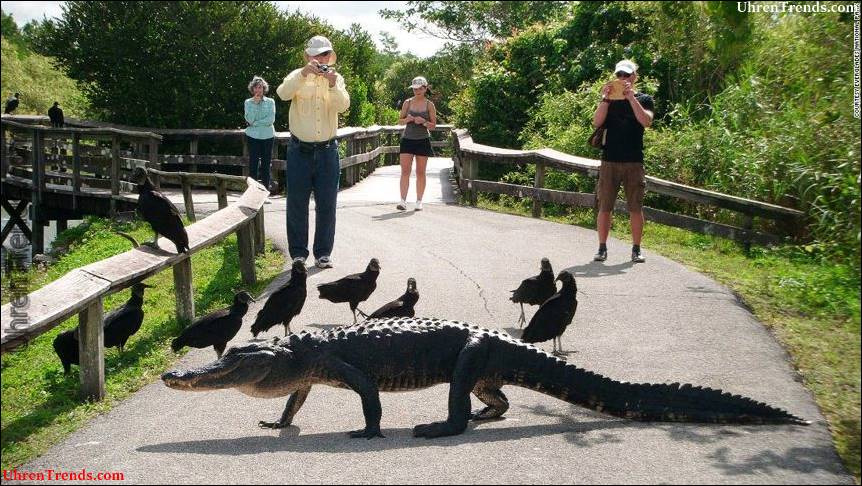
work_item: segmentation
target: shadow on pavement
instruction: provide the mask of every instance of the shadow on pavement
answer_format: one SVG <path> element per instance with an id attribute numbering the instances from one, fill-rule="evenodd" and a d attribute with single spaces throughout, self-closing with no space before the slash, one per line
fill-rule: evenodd
<path id="1" fill-rule="evenodd" d="M 577 278 L 590 278 L 612 276 L 625 274 L 630 268 L 634 266 L 634 263 L 630 261 L 613 265 L 609 265 L 603 262 L 592 261 L 586 264 L 573 266 L 563 269 L 573 274 Z"/>
<path id="2" fill-rule="evenodd" d="M 414 215 L 416 211 L 410 210 L 400 211 L 388 213 L 378 216 L 372 216 L 372 221 L 383 221 L 391 219 L 408 217 Z"/>

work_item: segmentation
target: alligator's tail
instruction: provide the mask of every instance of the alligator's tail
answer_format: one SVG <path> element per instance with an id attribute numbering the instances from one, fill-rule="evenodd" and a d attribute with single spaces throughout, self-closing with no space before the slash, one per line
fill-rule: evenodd
<path id="1" fill-rule="evenodd" d="M 525 363 L 532 362 L 514 374 L 511 384 L 524 387 L 607 414 L 639 421 L 758 424 L 793 424 L 808 425 L 811 423 L 785 411 L 739 395 L 734 395 L 718 390 L 677 383 L 667 384 L 623 383 L 583 369 L 565 362 L 531 346 L 521 345 Z"/>

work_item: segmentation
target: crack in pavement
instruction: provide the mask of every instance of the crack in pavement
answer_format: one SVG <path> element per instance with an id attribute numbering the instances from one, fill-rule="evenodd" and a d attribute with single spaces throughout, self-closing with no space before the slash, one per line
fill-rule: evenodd
<path id="1" fill-rule="evenodd" d="M 428 247 L 423 247 L 431 255 L 446 262 L 472 283 L 479 289 L 479 296 L 482 300 L 484 304 L 484 307 L 487 313 L 492 319 L 497 319 L 491 311 L 488 305 L 488 301 L 484 294 L 484 290 L 480 284 L 447 258 L 437 254 L 433 251 L 428 249 Z"/>

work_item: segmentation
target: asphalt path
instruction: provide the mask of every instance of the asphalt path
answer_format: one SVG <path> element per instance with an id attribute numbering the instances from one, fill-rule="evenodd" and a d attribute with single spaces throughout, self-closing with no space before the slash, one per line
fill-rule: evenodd
<path id="1" fill-rule="evenodd" d="M 835 451 L 824 418 L 773 336 L 728 289 L 700 274 L 649 251 L 649 234 L 644 242 L 646 264 L 629 263 L 630 243 L 611 239 L 606 263 L 593 263 L 597 234 L 587 229 L 455 205 L 449 179 L 451 160 L 431 159 L 424 211 L 397 211 L 398 167 L 385 167 L 340 194 L 333 270 L 310 269 L 308 301 L 291 329 L 315 330 L 353 321 L 347 304 L 337 305 L 318 299 L 315 285 L 363 270 L 371 256 L 380 259 L 382 269 L 375 294 L 360 307 L 369 312 L 403 293 L 408 277 L 416 277 L 420 294 L 416 315 L 460 320 L 521 335 L 516 323 L 520 309 L 508 298 L 521 279 L 537 274 L 541 257 L 549 257 L 555 271 L 574 270 L 579 290 L 577 315 L 562 340 L 570 362 L 621 381 L 662 383 L 681 382 L 721 389 L 762 401 L 812 421 L 812 426 L 754 426 L 640 423 L 602 415 L 525 389 L 505 387 L 511 406 L 503 419 L 471 425 L 463 435 L 431 440 L 412 438 L 413 425 L 445 419 L 448 386 L 440 385 L 422 391 L 382 394 L 384 439 L 350 439 L 345 432 L 364 427 L 359 398 L 353 392 L 316 385 L 290 428 L 276 431 L 257 428 L 258 420 L 277 420 L 287 400 L 251 398 L 233 390 L 194 393 L 175 391 L 156 381 L 18 470 L 22 471 L 120 471 L 129 483 L 495 483 L 853 484 Z M 275 196 L 265 207 L 267 235 L 281 248 L 286 248 L 284 198 Z M 191 350 L 172 367 L 184 369 L 204 364 L 215 358 L 213 350 Z M 252 338 L 249 329 L 259 307 L 252 307 L 234 345 Z M 286 272 L 264 294 L 263 298 L 290 275 Z M 281 336 L 280 325 L 262 337 Z"/>

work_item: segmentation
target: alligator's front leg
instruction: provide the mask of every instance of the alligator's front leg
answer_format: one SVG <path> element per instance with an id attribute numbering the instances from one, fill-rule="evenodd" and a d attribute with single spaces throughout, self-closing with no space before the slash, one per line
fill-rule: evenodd
<path id="1" fill-rule="evenodd" d="M 311 385 L 307 387 L 300 389 L 293 393 L 290 397 L 279 421 L 273 422 L 260 421 L 259 426 L 263 428 L 271 428 L 275 429 L 284 428 L 290 426 L 295 415 L 303 405 L 311 389 Z"/>
<path id="2" fill-rule="evenodd" d="M 471 337 L 465 346 L 459 354 L 450 386 L 449 395 L 449 413 L 446 421 L 414 426 L 413 433 L 415 437 L 434 438 L 461 434 L 466 429 L 470 414 L 471 405 L 470 394 L 480 377 L 484 369 L 488 358 L 489 340 L 479 336 Z"/>
<path id="3" fill-rule="evenodd" d="M 380 423 L 382 415 L 382 408 L 379 397 L 379 391 L 375 382 L 361 370 L 339 359 L 333 358 L 327 364 L 327 368 L 335 377 L 349 388 L 360 395 L 366 424 L 366 428 L 350 432 L 351 438 L 358 438 L 363 437 L 369 439 L 376 437 L 384 438 L 380 429 Z"/>

